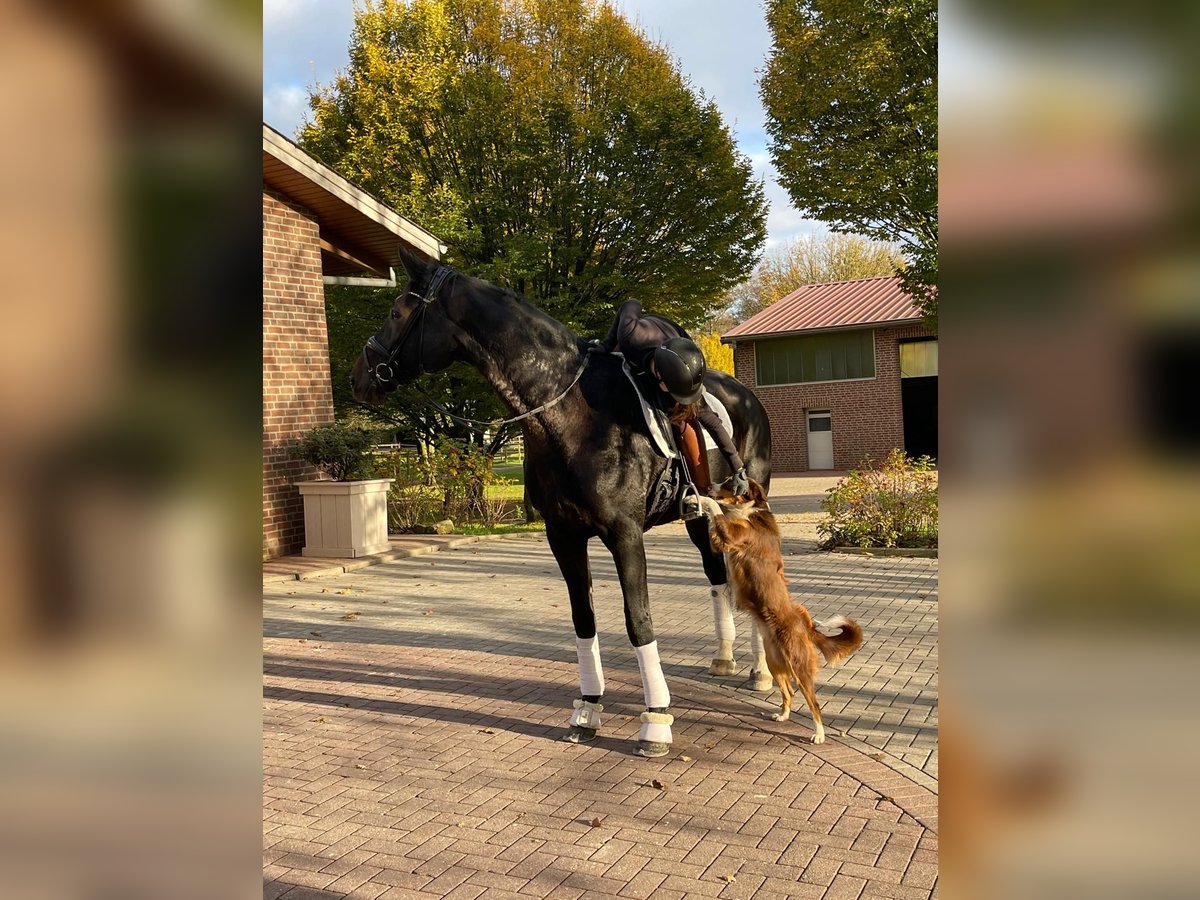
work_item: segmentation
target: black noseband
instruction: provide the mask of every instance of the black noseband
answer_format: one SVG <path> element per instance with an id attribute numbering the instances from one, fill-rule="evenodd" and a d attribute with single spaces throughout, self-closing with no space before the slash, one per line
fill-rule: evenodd
<path id="1" fill-rule="evenodd" d="M 426 310 L 437 298 L 438 293 L 453 273 L 447 267 L 439 266 L 434 273 L 424 295 L 410 289 L 406 296 L 418 299 L 419 304 L 405 322 L 400 333 L 393 346 L 389 349 L 382 340 L 383 328 L 368 340 L 362 352 L 364 365 L 374 386 L 382 388 L 395 384 L 395 361 L 418 322 L 422 325 L 419 335 L 417 357 L 418 374 L 423 374 L 423 353 L 424 315 Z M 375 354 L 380 361 L 372 365 L 368 350 Z"/>

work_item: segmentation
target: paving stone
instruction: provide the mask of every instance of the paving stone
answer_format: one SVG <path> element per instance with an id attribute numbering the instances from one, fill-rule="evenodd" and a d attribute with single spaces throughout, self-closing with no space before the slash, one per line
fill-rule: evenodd
<path id="1" fill-rule="evenodd" d="M 635 657 L 625 636 L 620 594 L 612 561 L 597 545 L 590 554 L 606 679 L 605 726 L 593 744 L 571 746 L 560 741 L 578 685 L 569 603 L 543 536 L 526 536 L 415 555 L 340 574 L 264 585 L 264 897 L 424 897 L 768 897 L 884 898 L 903 900 L 937 891 L 937 648 L 936 561 L 817 554 L 785 511 L 782 515 L 790 590 L 819 620 L 840 613 L 857 618 L 867 634 L 864 646 L 839 669 L 822 669 L 817 685 L 831 739 L 821 746 L 807 743 L 811 720 L 802 708 L 787 724 L 766 719 L 777 695 L 750 692 L 743 673 L 726 680 L 706 675 L 713 644 L 708 593 L 696 554 L 679 525 L 647 535 L 652 611 L 676 718 L 674 752 L 661 760 L 631 756 L 643 699 Z M 746 620 L 740 616 L 735 654 L 748 660 Z M 773 505 L 786 510 L 790 495 L 773 494 Z"/>

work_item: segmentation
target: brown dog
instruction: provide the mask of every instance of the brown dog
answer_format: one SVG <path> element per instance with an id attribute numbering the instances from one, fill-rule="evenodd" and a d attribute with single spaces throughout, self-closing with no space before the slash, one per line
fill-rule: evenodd
<path id="1" fill-rule="evenodd" d="M 780 532 L 761 485 L 752 480 L 744 497 L 720 491 L 715 499 L 707 497 L 700 499 L 705 512 L 711 516 L 711 539 L 714 550 L 725 553 L 738 607 L 750 613 L 761 627 L 767 666 L 782 695 L 781 711 L 771 717 L 778 721 L 788 720 L 795 694 L 792 681 L 796 682 L 813 715 L 815 730 L 812 743 L 823 743 L 825 738 L 821 715 L 813 685 L 822 654 L 831 666 L 849 657 L 862 643 L 862 629 L 852 620 L 839 616 L 823 624 L 829 628 L 840 627 L 839 634 L 829 637 L 817 630 L 806 608 L 790 598 L 784 573 Z"/>

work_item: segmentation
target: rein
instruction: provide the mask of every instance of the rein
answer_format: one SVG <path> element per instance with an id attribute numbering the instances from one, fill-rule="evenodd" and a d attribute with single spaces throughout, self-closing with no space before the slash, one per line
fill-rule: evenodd
<path id="1" fill-rule="evenodd" d="M 451 419 L 462 424 L 484 426 L 494 428 L 498 428 L 513 424 L 550 409 L 564 399 L 580 380 L 590 360 L 590 354 L 584 357 L 574 377 L 568 386 L 559 394 L 551 400 L 534 409 L 517 416 L 505 419 L 497 419 L 489 421 L 478 420 L 462 417 L 450 412 L 434 400 L 422 388 L 416 388 L 434 409 Z"/>

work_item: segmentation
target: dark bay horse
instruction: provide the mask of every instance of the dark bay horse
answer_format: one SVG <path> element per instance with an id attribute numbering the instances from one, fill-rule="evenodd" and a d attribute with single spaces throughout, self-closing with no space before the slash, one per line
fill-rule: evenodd
<path id="1" fill-rule="evenodd" d="M 406 293 L 397 298 L 384 325 L 366 346 L 352 369 L 353 393 L 357 400 L 370 403 L 402 383 L 462 361 L 481 371 L 514 416 L 523 416 L 526 491 L 545 521 L 548 542 L 566 582 L 579 655 L 581 699 L 575 701 L 566 739 L 579 742 L 596 736 L 604 684 L 596 631 L 587 545 L 596 536 L 614 557 L 623 596 L 627 632 L 638 658 L 647 710 L 643 715 L 637 752 L 651 757 L 667 753 L 671 740 L 670 698 L 661 669 L 651 619 L 643 535 L 648 528 L 678 518 L 678 497 L 663 488 L 670 463 L 653 448 L 634 388 L 622 371 L 620 358 L 591 350 L 588 343 L 514 292 L 453 271 L 404 248 L 400 254 L 409 278 Z M 734 439 L 751 478 L 767 486 L 770 479 L 770 428 L 765 410 L 749 390 L 727 375 L 710 369 L 703 384 L 729 410 Z M 710 671 L 732 675 L 734 630 L 730 591 L 723 557 L 711 550 L 705 518 L 687 522 L 688 533 L 700 552 L 711 590 L 719 646 Z M 721 453 L 710 449 L 709 460 L 714 483 L 731 474 Z M 766 675 L 765 663 L 755 642 L 756 670 Z"/>

